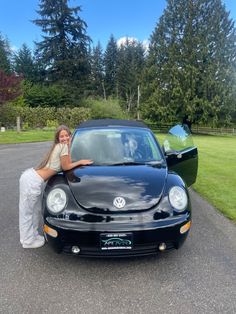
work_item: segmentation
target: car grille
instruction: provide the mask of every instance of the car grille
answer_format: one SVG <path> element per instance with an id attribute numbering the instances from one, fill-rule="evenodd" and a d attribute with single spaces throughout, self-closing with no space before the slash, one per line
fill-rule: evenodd
<path id="1" fill-rule="evenodd" d="M 160 244 L 154 244 L 150 245 L 143 245 L 135 246 L 133 249 L 129 250 L 110 250 L 103 251 L 99 248 L 87 247 L 81 247 L 81 250 L 78 256 L 95 257 L 128 257 L 137 256 L 154 255 L 158 253 L 159 252 L 158 245 Z M 65 244 L 63 248 L 63 252 L 67 254 L 72 254 L 71 250 L 72 246 L 73 245 L 67 244 Z M 170 250 L 175 248 L 175 247 L 174 243 L 166 243 L 167 247 L 166 246 L 166 250 Z"/>

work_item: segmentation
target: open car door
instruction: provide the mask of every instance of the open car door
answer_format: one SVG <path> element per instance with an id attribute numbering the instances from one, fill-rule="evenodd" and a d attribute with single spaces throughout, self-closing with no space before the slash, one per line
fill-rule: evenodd
<path id="1" fill-rule="evenodd" d="M 187 186 L 191 186 L 196 181 L 198 166 L 198 154 L 197 147 L 194 146 L 190 130 L 186 125 L 180 126 L 182 125 L 176 125 L 170 129 L 166 138 L 163 143 L 163 147 L 169 169 L 174 171 L 183 178 L 187 185 Z"/>

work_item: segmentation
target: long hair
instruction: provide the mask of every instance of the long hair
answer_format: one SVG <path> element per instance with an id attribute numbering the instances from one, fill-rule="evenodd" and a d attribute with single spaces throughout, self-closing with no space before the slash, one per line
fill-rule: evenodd
<path id="1" fill-rule="evenodd" d="M 47 164 L 51 157 L 53 151 L 55 147 L 59 143 L 59 136 L 61 131 L 64 130 L 70 135 L 71 135 L 71 131 L 70 130 L 67 126 L 63 125 L 61 125 L 56 129 L 55 133 L 54 140 L 53 144 L 51 148 L 42 161 L 37 167 L 36 169 L 38 170 L 44 168 Z"/>

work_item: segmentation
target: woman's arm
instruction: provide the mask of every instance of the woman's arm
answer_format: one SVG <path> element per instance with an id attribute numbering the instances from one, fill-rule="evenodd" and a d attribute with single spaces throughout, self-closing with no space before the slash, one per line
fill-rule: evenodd
<path id="1" fill-rule="evenodd" d="M 71 161 L 70 155 L 65 155 L 60 157 L 61 165 L 61 166 L 64 171 L 72 169 L 78 166 L 89 165 L 93 163 L 93 161 L 91 160 L 81 160 L 74 162 Z"/>

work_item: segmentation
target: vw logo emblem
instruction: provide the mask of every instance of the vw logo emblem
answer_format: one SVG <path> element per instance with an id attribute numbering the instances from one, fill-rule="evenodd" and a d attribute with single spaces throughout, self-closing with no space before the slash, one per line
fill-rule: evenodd
<path id="1" fill-rule="evenodd" d="M 124 207 L 126 203 L 125 199 L 122 197 L 117 197 L 113 200 L 113 204 L 116 208 L 120 209 Z"/>

